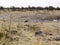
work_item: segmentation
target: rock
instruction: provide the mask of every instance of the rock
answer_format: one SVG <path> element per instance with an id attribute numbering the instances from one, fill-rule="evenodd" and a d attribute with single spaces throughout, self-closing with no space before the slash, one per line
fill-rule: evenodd
<path id="1" fill-rule="evenodd" d="M 48 35 L 52 36 L 53 34 L 46 32 L 42 32 L 46 35 Z"/>
<path id="2" fill-rule="evenodd" d="M 56 41 L 60 41 L 60 36 L 50 36 L 49 38 L 49 36 L 45 38 L 45 40 L 52 41 L 52 40 Z"/>
<path id="3" fill-rule="evenodd" d="M 28 20 L 25 20 L 25 22 L 28 22 Z"/>
<path id="4" fill-rule="evenodd" d="M 56 36 L 52 38 L 55 39 L 53 40 L 60 41 L 60 36 Z"/>
<path id="5" fill-rule="evenodd" d="M 42 31 L 36 31 L 35 34 L 35 36 L 43 34 L 42 33 Z"/>

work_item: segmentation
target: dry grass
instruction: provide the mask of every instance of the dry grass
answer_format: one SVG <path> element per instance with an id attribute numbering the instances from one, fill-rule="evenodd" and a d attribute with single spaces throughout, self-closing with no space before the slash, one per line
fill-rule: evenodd
<path id="1" fill-rule="evenodd" d="M 15 20 L 16 18 L 18 18 L 19 16 L 28 16 L 28 18 L 31 18 L 33 15 L 37 16 L 36 15 L 39 15 L 42 16 L 42 15 L 46 15 L 46 14 L 49 15 L 50 17 L 54 17 L 54 16 L 60 16 L 60 11 L 57 10 L 57 11 L 47 11 L 47 10 L 42 11 L 41 9 L 40 11 L 24 11 L 24 12 L 22 12 L 20 11 L 19 13 L 18 11 L 13 12 L 11 11 L 11 12 L 6 11 L 6 12 L 1 12 L 1 14 L 0 15 L 1 17 L 4 17 L 4 19 L 6 19 L 7 20 L 5 17 L 8 14 L 11 15 L 13 17 L 13 19 L 11 19 L 11 25 L 9 25 L 10 22 L 9 22 L 10 20 L 7 21 L 3 21 L 4 20 L 0 21 L 0 31 L 3 35 L 0 41 L 0 45 L 60 45 L 60 41 L 55 41 L 55 40 L 50 41 L 50 40 L 45 40 L 50 37 L 51 35 L 48 35 L 48 34 L 44 34 L 44 31 L 46 33 L 52 34 L 52 36 L 55 36 L 55 35 L 60 35 L 59 31 L 60 32 L 60 22 L 54 22 L 54 21 L 50 21 L 50 22 L 38 22 L 38 23 L 35 23 L 35 22 L 28 22 L 28 23 L 23 23 L 23 22 L 14 22 L 13 19 Z M 43 34 L 37 36 L 35 36 L 35 33 L 36 31 L 43 31 Z M 22 20 L 25 20 L 25 18 L 23 19 Z M 20 17 L 19 20 L 21 20 Z M 11 28 L 10 30 L 9 28 Z M 3 13 L 5 13 L 3 14 Z M 39 16 L 38 16 L 39 17 Z M 13 32 L 13 33 L 12 33 Z M 46 38 L 46 39 L 45 39 Z"/>
<path id="2" fill-rule="evenodd" d="M 41 39 L 39 39 L 40 37 L 35 37 L 35 31 L 39 30 L 39 29 L 45 32 L 47 32 L 53 34 L 53 37 L 54 35 L 57 35 L 57 29 L 60 26 L 60 23 L 59 22 L 43 22 L 43 23 L 24 23 L 24 24 L 19 24 L 19 27 L 18 27 L 18 23 L 14 23 L 14 24 L 12 24 L 11 28 L 16 29 L 19 32 L 15 34 L 15 36 L 18 36 L 19 39 L 18 41 L 13 41 L 11 42 L 9 41 L 9 38 L 6 39 L 6 38 L 3 37 L 3 40 L 1 40 L 2 41 L 2 43 L 7 43 L 5 45 L 8 45 L 9 43 L 10 45 L 20 45 L 21 44 L 21 45 L 57 45 L 60 44 L 60 42 L 59 41 L 46 41 L 46 40 L 45 41 L 43 39 L 45 37 L 45 34 L 44 37 L 41 36 Z M 3 28 L 0 28 L 0 33 L 2 31 L 2 32 L 5 32 L 5 30 L 3 30 Z M 12 34 L 10 36 L 14 37 L 14 34 Z M 32 29 L 29 29 L 28 27 L 32 27 Z M 47 38 L 49 37 L 49 35 L 46 37 Z M 0 27 L 2 27 L 2 25 L 0 25 Z M 10 33 L 7 33 L 7 34 L 10 34 Z M 3 33 L 5 35 L 5 33 Z M 60 31 L 60 28 L 59 28 Z M 6 28 L 7 26 L 5 28 Z M 36 26 L 36 27 L 35 26 Z M 35 28 L 34 28 L 35 27 Z M 59 33 L 58 33 L 59 34 Z M 3 41 L 4 40 L 4 41 Z M 12 44 L 11 44 L 12 43 Z"/>

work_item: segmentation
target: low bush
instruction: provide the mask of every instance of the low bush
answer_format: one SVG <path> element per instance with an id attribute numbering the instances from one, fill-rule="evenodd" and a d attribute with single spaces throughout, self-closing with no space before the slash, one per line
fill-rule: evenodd
<path id="1" fill-rule="evenodd" d="M 0 41 L 3 36 L 3 33 L 1 31 L 0 34 Z"/>

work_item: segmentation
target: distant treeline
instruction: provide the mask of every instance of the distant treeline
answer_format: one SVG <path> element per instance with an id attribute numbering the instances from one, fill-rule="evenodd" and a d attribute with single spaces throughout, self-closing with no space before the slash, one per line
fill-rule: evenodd
<path id="1" fill-rule="evenodd" d="M 18 7 L 15 7 L 13 6 L 9 8 L 7 8 L 0 6 L 0 10 L 5 10 L 6 9 L 14 11 L 18 10 L 16 11 L 25 10 L 31 10 L 29 11 L 36 10 L 60 10 L 60 7 L 56 7 L 56 8 L 52 6 L 46 7 L 29 7 L 31 6 L 25 7 L 20 7 L 22 8 Z"/>

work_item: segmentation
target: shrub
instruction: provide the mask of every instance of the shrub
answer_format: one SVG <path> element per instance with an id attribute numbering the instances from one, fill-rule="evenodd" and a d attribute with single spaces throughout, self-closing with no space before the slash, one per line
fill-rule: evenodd
<path id="1" fill-rule="evenodd" d="M 0 34 L 0 40 L 3 36 L 3 33 L 1 31 Z"/>
<path id="2" fill-rule="evenodd" d="M 6 39 L 9 38 L 8 33 L 6 33 L 5 37 Z"/>
<path id="3" fill-rule="evenodd" d="M 53 6 L 49 6 L 49 10 L 54 10 L 55 8 Z"/>
<path id="4" fill-rule="evenodd" d="M 16 9 L 13 5 L 10 9 L 13 11 L 16 11 Z"/>
<path id="5" fill-rule="evenodd" d="M 0 6 L 0 10 L 4 10 L 4 7 Z"/>
<path id="6" fill-rule="evenodd" d="M 56 10 L 60 10 L 60 7 L 57 7 Z"/>

